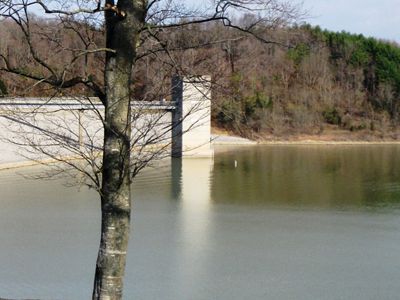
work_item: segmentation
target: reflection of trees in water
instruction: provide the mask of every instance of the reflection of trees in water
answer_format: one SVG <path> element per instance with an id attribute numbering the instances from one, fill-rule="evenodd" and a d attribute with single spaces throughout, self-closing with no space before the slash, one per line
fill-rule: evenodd
<path id="1" fill-rule="evenodd" d="M 373 207 L 392 206 L 397 204 L 400 197 L 400 175 L 397 171 L 400 165 L 400 147 L 395 145 L 372 145 L 334 146 L 262 146 L 242 149 L 242 151 L 232 151 L 215 157 L 215 167 L 213 175 L 212 192 L 213 201 L 221 203 L 235 203 L 302 207 L 327 208 L 332 207 L 342 209 L 353 207 Z M 236 169 L 234 165 L 234 160 L 239 161 Z"/>

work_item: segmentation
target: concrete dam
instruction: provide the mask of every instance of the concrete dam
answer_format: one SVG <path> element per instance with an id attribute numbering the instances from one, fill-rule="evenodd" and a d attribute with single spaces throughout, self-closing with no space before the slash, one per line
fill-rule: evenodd
<path id="1" fill-rule="evenodd" d="M 95 155 L 100 156 L 103 144 L 104 112 L 104 107 L 98 98 L 86 97 L 25 98 L 3 97 L 0 101 L 0 169 L 29 164 L 35 161 L 42 161 L 67 157 L 81 157 L 89 159 L 96 159 Z M 202 157 L 213 157 L 211 146 L 211 99 L 210 78 L 203 76 L 196 80 L 174 77 L 172 81 L 171 101 L 131 101 L 132 118 L 131 127 L 132 155 L 139 159 L 160 159 L 168 156 L 197 158 Z"/>

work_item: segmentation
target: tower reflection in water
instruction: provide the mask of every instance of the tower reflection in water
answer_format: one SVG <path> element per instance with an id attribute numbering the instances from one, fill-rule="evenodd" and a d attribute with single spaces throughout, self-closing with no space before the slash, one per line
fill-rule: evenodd
<path id="1" fill-rule="evenodd" d="M 212 243 L 212 229 L 213 223 L 211 209 L 211 183 L 213 167 L 214 163 L 213 158 L 185 158 L 183 159 L 173 159 L 172 164 L 172 196 L 179 201 L 180 212 L 179 227 L 180 232 L 179 241 L 181 244 L 179 258 L 179 277 L 178 282 L 182 283 L 182 288 L 176 291 L 182 299 L 189 299 L 193 292 L 199 289 L 198 282 L 207 267 L 207 263 Z"/>

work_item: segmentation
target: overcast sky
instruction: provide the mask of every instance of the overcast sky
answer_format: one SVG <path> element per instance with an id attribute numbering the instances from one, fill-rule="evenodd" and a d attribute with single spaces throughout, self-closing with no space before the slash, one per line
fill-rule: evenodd
<path id="1" fill-rule="evenodd" d="M 339 31 L 344 30 L 353 33 L 361 33 L 367 36 L 372 36 L 383 39 L 392 40 L 400 42 L 400 0 L 304 0 L 304 8 L 309 11 L 310 18 L 305 21 L 314 25 L 319 25 L 323 28 L 329 29 L 335 31 Z"/>

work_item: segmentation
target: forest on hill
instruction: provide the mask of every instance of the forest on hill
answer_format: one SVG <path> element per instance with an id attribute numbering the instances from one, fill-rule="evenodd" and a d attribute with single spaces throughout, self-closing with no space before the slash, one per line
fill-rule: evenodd
<path id="1" fill-rule="evenodd" d="M 169 99 L 170 78 L 174 73 L 207 74 L 212 76 L 212 109 L 214 126 L 244 136 L 256 139 L 283 138 L 298 135 L 319 135 L 335 133 L 343 134 L 350 133 L 360 139 L 397 139 L 400 126 L 400 47 L 395 43 L 343 32 L 337 33 L 306 25 L 294 27 L 259 28 L 257 37 L 244 34 L 216 22 L 212 24 L 195 24 L 189 27 L 176 29 L 172 28 L 162 33 L 168 36 L 168 52 L 161 54 L 155 49 L 151 55 L 140 55 L 140 47 L 148 49 L 152 45 L 140 45 L 133 81 L 136 100 L 158 100 L 162 98 Z M 54 21 L 36 17 L 30 30 L 39 32 L 31 41 L 32 45 L 39 46 L 40 52 L 36 54 L 49 64 L 58 63 L 65 71 L 65 81 L 73 73 L 100 85 L 104 81 L 102 69 L 97 67 L 104 62 L 104 54 L 100 52 L 81 56 L 72 63 L 61 49 L 70 51 L 72 58 L 82 46 L 89 51 L 97 45 L 105 45 L 100 27 L 71 20 L 68 24 L 70 31 L 62 31 Z M 18 68 L 19 73 L 29 70 L 41 76 L 47 72 L 45 65 L 38 65 L 22 35 L 14 23 L 2 20 L 0 24 L 0 55 L 6 59 L 0 60 L 0 95 L 23 96 L 54 96 L 54 90 L 49 89 L 45 81 L 36 83 L 32 80 L 1 71 L 7 59 L 8 68 Z M 57 95 L 81 95 L 85 88 L 61 89 Z M 167 63 L 164 54 L 172 57 L 176 64 Z"/>

